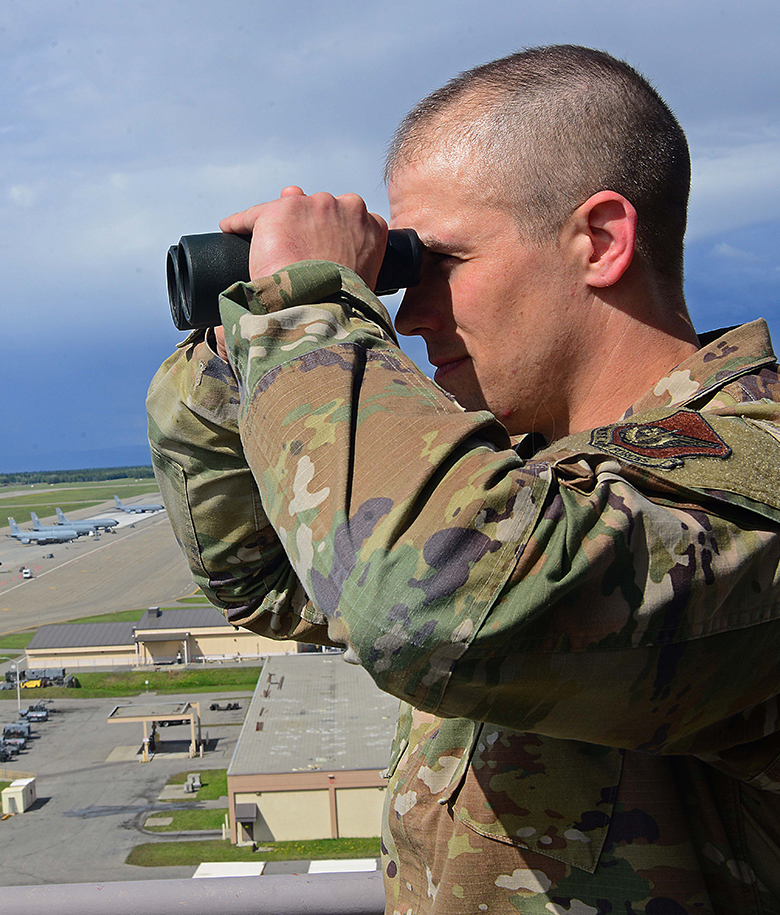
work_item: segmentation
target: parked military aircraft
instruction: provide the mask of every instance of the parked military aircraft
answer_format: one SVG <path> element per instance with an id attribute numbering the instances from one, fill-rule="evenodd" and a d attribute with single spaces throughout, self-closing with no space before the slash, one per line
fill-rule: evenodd
<path id="1" fill-rule="evenodd" d="M 158 511 L 164 509 L 164 506 L 160 504 L 142 504 L 124 505 L 116 494 L 114 496 L 116 507 L 122 511 L 128 513 L 142 513 Z"/>
<path id="2" fill-rule="evenodd" d="M 102 530 L 108 530 L 118 525 L 118 520 L 111 518 L 92 518 L 75 521 L 69 521 L 60 508 L 56 508 L 57 518 L 57 526 L 73 529 L 79 532 L 83 531 L 86 532 Z"/>
<path id="3" fill-rule="evenodd" d="M 19 541 L 24 544 L 37 543 L 61 543 L 75 540 L 79 536 L 75 530 L 63 528 L 51 528 L 41 531 L 32 530 L 28 531 L 20 529 L 13 518 L 9 516 L 8 520 L 11 528 L 11 532 L 8 536 Z"/>
<path id="4" fill-rule="evenodd" d="M 69 526 L 65 528 L 58 526 L 44 525 L 35 512 L 31 512 L 31 517 L 33 525 L 33 530 L 37 532 L 58 532 L 62 530 L 73 530 L 79 537 L 89 532 L 86 530 L 80 531 L 74 526 Z"/>

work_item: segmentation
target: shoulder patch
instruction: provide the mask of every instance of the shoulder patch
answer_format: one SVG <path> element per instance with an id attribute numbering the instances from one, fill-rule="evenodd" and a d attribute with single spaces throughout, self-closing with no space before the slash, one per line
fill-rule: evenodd
<path id="1" fill-rule="evenodd" d="M 668 417 L 647 423 L 626 423 L 594 429 L 590 435 L 590 444 L 624 461 L 647 467 L 671 469 L 681 466 L 689 459 L 705 457 L 730 458 L 732 450 L 699 413 L 681 410 Z"/>

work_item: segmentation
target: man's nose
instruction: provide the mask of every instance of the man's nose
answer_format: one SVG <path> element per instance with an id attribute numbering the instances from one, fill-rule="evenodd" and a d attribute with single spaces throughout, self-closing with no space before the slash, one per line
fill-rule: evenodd
<path id="1" fill-rule="evenodd" d="M 395 318 L 395 328 L 398 333 L 405 336 L 422 335 L 427 331 L 432 331 L 440 329 L 441 323 L 440 309 L 436 305 L 435 297 L 425 290 L 425 282 L 415 287 L 411 287 L 406 290 Z"/>

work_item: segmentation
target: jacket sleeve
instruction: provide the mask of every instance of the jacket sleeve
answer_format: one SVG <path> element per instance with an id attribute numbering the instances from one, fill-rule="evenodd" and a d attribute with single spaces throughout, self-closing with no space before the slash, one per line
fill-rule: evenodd
<path id="1" fill-rule="evenodd" d="M 776 718 L 778 632 L 774 597 L 778 547 L 777 528 L 735 511 L 723 515 L 679 499 L 645 493 L 627 478 L 616 459 L 556 452 L 523 461 L 491 413 L 464 413 L 397 350 L 381 305 L 352 274 L 331 264 L 301 263 L 254 284 L 233 286 L 222 299 L 221 313 L 240 390 L 239 436 L 268 518 L 312 606 L 324 616 L 332 642 L 348 645 L 348 657 L 364 665 L 380 687 L 422 709 L 446 717 L 469 717 L 512 728 L 592 743 L 666 753 L 713 753 L 763 737 Z"/>
<path id="2" fill-rule="evenodd" d="M 307 599 L 263 510 L 257 487 L 245 459 L 238 431 L 239 395 L 237 381 L 229 365 L 216 355 L 201 331 L 192 334 L 158 370 L 148 392 L 149 439 L 154 469 L 173 529 L 195 580 L 209 600 L 224 612 L 228 621 L 273 638 L 329 644 L 323 616 L 317 613 Z"/>

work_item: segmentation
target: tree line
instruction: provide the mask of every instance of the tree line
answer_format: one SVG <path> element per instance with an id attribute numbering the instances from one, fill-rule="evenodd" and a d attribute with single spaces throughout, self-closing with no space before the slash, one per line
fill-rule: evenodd
<path id="1" fill-rule="evenodd" d="M 140 466 L 105 468 L 92 468 L 76 470 L 66 470 L 8 473 L 0 474 L 0 486 L 12 484 L 19 484 L 26 485 L 38 483 L 50 484 L 57 483 L 69 483 L 96 482 L 130 478 L 149 478 L 154 476 L 153 467 L 149 466 Z"/>

